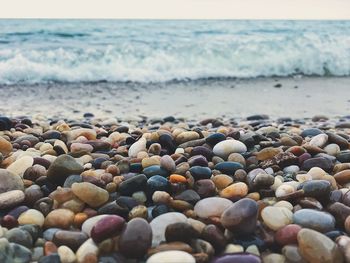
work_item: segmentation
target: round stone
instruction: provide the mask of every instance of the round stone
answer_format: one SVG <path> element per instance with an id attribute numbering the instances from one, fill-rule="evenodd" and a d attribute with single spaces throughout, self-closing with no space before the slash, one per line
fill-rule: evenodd
<path id="1" fill-rule="evenodd" d="M 235 162 L 230 162 L 226 161 L 228 162 L 221 162 L 215 165 L 214 169 L 218 170 L 223 173 L 229 175 L 233 176 L 236 171 L 240 169 L 243 169 L 243 165 L 241 163 Z"/>
<path id="2" fill-rule="evenodd" d="M 76 258 L 78 263 L 82 263 L 89 262 L 87 263 L 97 262 L 97 255 L 99 250 L 97 246 L 91 238 L 87 240 L 79 247 L 79 248 L 76 253 Z M 90 259 L 91 261 L 88 260 Z"/>
<path id="3" fill-rule="evenodd" d="M 217 188 L 220 190 L 221 190 L 225 188 L 231 184 L 233 183 L 233 178 L 227 175 L 223 174 L 220 174 L 213 177 L 212 180 Z"/>
<path id="4" fill-rule="evenodd" d="M 256 227 L 257 218 L 258 212 L 258 205 L 253 199 L 243 198 L 227 208 L 221 215 L 221 222 L 224 227 L 229 230 L 236 234 L 245 235 L 253 233 Z"/>
<path id="5" fill-rule="evenodd" d="M 268 206 L 263 209 L 261 213 L 261 217 L 262 217 L 264 223 L 271 229 L 275 231 L 282 227 L 292 223 L 293 221 L 293 213 L 288 209 L 284 207 L 276 207 Z"/>
<path id="6" fill-rule="evenodd" d="M 176 169 L 176 165 L 174 160 L 168 155 L 165 155 L 161 157 L 160 162 L 160 166 L 165 169 L 171 173 L 173 173 Z"/>
<path id="7" fill-rule="evenodd" d="M 61 262 L 62 263 L 74 263 L 76 261 L 76 257 L 73 251 L 68 247 L 64 245 L 58 247 L 57 252 L 60 258 Z"/>
<path id="8" fill-rule="evenodd" d="M 60 230 L 56 232 L 55 233 L 52 242 L 57 246 L 63 246 L 63 245 L 67 246 L 74 251 L 76 250 L 89 238 L 87 234 L 83 232 L 77 231 L 70 231 Z"/>
<path id="9" fill-rule="evenodd" d="M 0 137 L 0 153 L 1 153 L 5 156 L 6 156 L 11 153 L 13 148 L 11 143 L 1 136 Z"/>
<path id="10" fill-rule="evenodd" d="M 32 237 L 29 232 L 26 231 L 18 228 L 14 228 L 9 230 L 8 230 L 5 235 L 5 238 L 10 242 L 19 244 L 24 246 L 28 248 L 31 248 L 33 245 L 33 241 Z"/>
<path id="11" fill-rule="evenodd" d="M 228 156 L 232 153 L 243 153 L 247 151 L 247 149 L 246 145 L 241 142 L 237 140 L 225 140 L 216 144 L 213 149 L 213 153 L 218 156 L 226 160 Z"/>
<path id="12" fill-rule="evenodd" d="M 68 229 L 72 224 L 74 220 L 74 214 L 71 210 L 65 209 L 58 209 L 51 211 L 46 217 L 44 222 L 44 226 L 47 228 L 55 227 L 64 229 Z"/>
<path id="13" fill-rule="evenodd" d="M 241 182 L 239 182 L 230 185 L 221 191 L 220 194 L 221 197 L 233 200 L 236 200 L 241 198 L 247 195 L 248 193 L 248 187 L 245 183 Z"/>
<path id="14" fill-rule="evenodd" d="M 29 156 L 24 156 L 18 159 L 7 167 L 6 169 L 13 174 L 19 176 L 23 176 L 23 175 L 27 168 L 31 167 L 33 165 L 34 161 L 33 157 Z"/>
<path id="15" fill-rule="evenodd" d="M 37 225 L 41 227 L 45 224 L 44 223 L 45 218 L 43 214 L 37 210 L 33 209 L 29 209 L 21 214 L 18 219 L 18 223 L 21 225 L 29 224 L 33 224 Z"/>
<path id="16" fill-rule="evenodd" d="M 22 180 L 20 176 L 13 174 L 7 170 L 3 169 L 0 169 L 0 183 L 1 181 L 0 188 L 0 194 L 6 192 L 13 190 L 19 190 L 23 191 L 24 189 L 24 185 Z"/>
<path id="17" fill-rule="evenodd" d="M 136 142 L 131 145 L 128 152 L 129 157 L 137 157 L 137 154 L 142 151 L 145 151 L 146 149 L 146 139 L 142 137 Z"/>
<path id="18" fill-rule="evenodd" d="M 122 217 L 115 215 L 106 215 L 108 216 L 104 217 L 97 222 L 94 226 L 91 231 L 91 236 L 94 242 L 98 243 L 106 239 L 119 235 L 122 231 L 124 227 L 125 223 L 125 221 Z"/>
<path id="19" fill-rule="evenodd" d="M 122 233 L 119 238 L 119 251 L 125 256 L 129 258 L 142 258 L 146 254 L 147 250 L 151 247 L 152 243 L 152 230 L 150 226 L 147 221 L 141 218 L 134 218 L 128 222 L 126 228 Z"/>
<path id="20" fill-rule="evenodd" d="M 293 224 L 289 224 L 291 225 L 287 225 L 279 229 L 275 234 L 275 238 L 276 242 L 282 246 L 287 245 L 293 244 L 297 244 L 297 236 L 298 232 L 302 229 L 299 225 Z"/>

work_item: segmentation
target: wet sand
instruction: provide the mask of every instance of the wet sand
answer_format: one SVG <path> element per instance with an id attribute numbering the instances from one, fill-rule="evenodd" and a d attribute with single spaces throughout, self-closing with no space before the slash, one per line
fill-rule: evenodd
<path id="1" fill-rule="evenodd" d="M 38 115 L 49 117 L 81 118 L 85 112 L 89 112 L 100 118 L 111 117 L 127 120 L 143 116 L 154 118 L 160 118 L 171 115 L 188 119 L 200 119 L 212 117 L 243 118 L 253 114 L 266 114 L 273 118 L 282 117 L 301 118 L 310 117 L 320 114 L 330 117 L 336 117 L 350 114 L 350 78 L 334 78 L 304 77 L 302 78 L 266 78 L 242 80 L 205 80 L 156 84 L 132 83 L 82 83 L 0 86 L 1 99 L 0 108 L 0 114 L 12 117 L 25 115 L 31 117 Z"/>

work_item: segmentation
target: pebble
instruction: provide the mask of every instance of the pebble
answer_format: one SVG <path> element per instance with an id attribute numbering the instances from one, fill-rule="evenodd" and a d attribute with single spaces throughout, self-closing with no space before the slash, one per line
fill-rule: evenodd
<path id="1" fill-rule="evenodd" d="M 247 147 L 242 142 L 235 140 L 225 140 L 216 144 L 213 149 L 213 153 L 218 156 L 224 159 L 228 159 L 226 158 L 232 153 L 244 153 L 247 151 Z"/>
<path id="2" fill-rule="evenodd" d="M 299 245 L 299 250 L 301 255 L 306 261 L 313 262 L 343 262 L 343 256 L 338 246 L 329 238 L 316 231 L 311 229 L 304 228 L 299 231 L 297 237 Z"/>
<path id="3" fill-rule="evenodd" d="M 33 224 L 37 225 L 41 227 L 44 225 L 45 218 L 43 214 L 40 212 L 34 209 L 29 209 L 22 213 L 21 214 L 18 219 L 18 222 L 20 225 Z"/>
<path id="4" fill-rule="evenodd" d="M 24 189 L 24 185 L 22 180 L 20 176 L 13 174 L 10 172 L 4 169 L 0 169 L 0 183 L 1 181 L 0 188 L 0 194 L 6 192 L 13 190 L 19 190 L 23 191 Z"/>
<path id="5" fill-rule="evenodd" d="M 51 211 L 46 217 L 44 223 L 45 228 L 55 227 L 64 229 L 68 229 L 72 224 L 74 220 L 74 214 L 71 210 L 65 209 L 58 209 Z"/>
<path id="6" fill-rule="evenodd" d="M 79 248 L 76 253 L 76 258 L 78 263 L 95 262 L 97 262 L 96 258 L 98 253 L 98 248 L 97 246 L 91 238 L 87 240 L 79 247 Z M 90 260 L 95 260 L 93 261 L 88 261 Z"/>
<path id="7" fill-rule="evenodd" d="M 253 233 L 256 227 L 257 218 L 258 212 L 258 206 L 256 202 L 252 200 L 247 198 L 243 198 L 230 206 L 222 213 L 220 221 L 225 228 L 237 234 L 245 235 Z"/>
<path id="8" fill-rule="evenodd" d="M 194 257 L 190 254 L 186 252 L 182 251 L 178 251 L 172 250 L 174 251 L 167 251 L 159 252 L 153 255 L 147 259 L 146 263 L 161 263 L 159 262 L 166 263 L 179 263 L 177 262 L 186 263 L 196 263 L 196 261 Z"/>
<path id="9" fill-rule="evenodd" d="M 89 238 L 87 234 L 83 232 L 77 231 L 72 231 L 58 230 L 60 231 L 56 231 L 53 237 L 52 241 L 56 246 L 60 246 L 65 245 L 67 246 L 74 251 L 75 251 Z"/>
<path id="10" fill-rule="evenodd" d="M 11 142 L 7 141 L 6 139 L 1 136 L 0 137 L 0 153 L 4 155 L 5 156 L 9 155 L 12 152 L 13 148 Z"/>
<path id="11" fill-rule="evenodd" d="M 220 217 L 225 210 L 233 204 L 230 200 L 224 198 L 218 197 L 211 197 L 200 200 L 194 207 L 194 211 L 197 215 L 197 216 L 201 218 Z"/>
<path id="12" fill-rule="evenodd" d="M 94 208 L 99 207 L 107 202 L 109 198 L 109 193 L 105 190 L 91 183 L 87 182 L 83 182 L 81 183 L 73 183 L 72 186 L 72 190 L 75 195 L 84 202 L 90 206 Z"/>
<path id="13" fill-rule="evenodd" d="M 71 175 L 80 174 L 83 170 L 84 169 L 82 165 L 77 162 L 74 158 L 68 155 L 64 154 L 59 156 L 55 159 L 55 160 L 50 166 L 47 172 L 47 178 L 53 183 L 59 185 L 63 185 L 63 184 L 67 178 Z"/>
<path id="14" fill-rule="evenodd" d="M 293 216 L 293 222 L 305 228 L 308 228 L 313 229 L 320 232 L 327 232 L 331 231 L 335 229 L 335 218 L 330 214 L 326 212 L 313 210 L 314 209 L 303 209 L 296 211 Z"/>
<path id="15" fill-rule="evenodd" d="M 238 183 L 230 184 L 232 185 L 228 186 L 221 191 L 220 194 L 221 197 L 233 200 L 241 199 L 242 198 L 248 194 L 248 187 L 245 183 L 239 182 Z"/>
<path id="16" fill-rule="evenodd" d="M 13 174 L 19 176 L 23 176 L 23 175 L 26 170 L 27 169 L 33 165 L 34 161 L 33 157 L 29 156 L 24 156 L 18 159 L 7 167 L 6 169 Z"/>
<path id="17" fill-rule="evenodd" d="M 68 247 L 64 245 L 61 246 L 57 248 L 59 249 L 57 251 L 60 258 L 61 263 L 74 263 L 76 261 L 76 257 L 73 251 Z"/>
<path id="18" fill-rule="evenodd" d="M 6 209 L 14 207 L 20 204 L 24 201 L 25 197 L 24 193 L 22 191 L 18 190 L 10 190 L 12 191 L 5 192 L 0 194 L 0 209 Z"/>
<path id="19" fill-rule="evenodd" d="M 235 253 L 231 254 L 228 254 L 220 256 L 213 260 L 212 263 L 260 263 L 262 262 L 260 258 L 258 256 L 248 253 Z"/>
<path id="20" fill-rule="evenodd" d="M 275 231 L 293 222 L 293 213 L 288 209 L 284 207 L 273 207 L 269 206 L 264 208 L 261 212 L 261 216 L 263 220 L 264 223 L 271 229 Z"/>

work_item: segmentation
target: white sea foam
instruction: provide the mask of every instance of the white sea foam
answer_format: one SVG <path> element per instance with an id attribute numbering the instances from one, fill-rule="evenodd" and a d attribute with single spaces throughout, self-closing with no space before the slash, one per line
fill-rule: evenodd
<path id="1" fill-rule="evenodd" d="M 319 75 L 350 76 L 350 21 L 328 22 L 257 21 L 253 22 L 241 21 L 180 21 L 140 21 L 136 22 L 130 21 L 91 21 L 90 25 L 72 21 L 60 26 L 55 21 L 42 24 L 35 20 L 32 25 L 27 25 L 27 32 L 17 32 L 16 24 L 3 19 L 0 23 L 0 84 L 27 83 L 35 83 L 55 81 L 64 82 L 97 81 L 123 81 L 160 82 L 174 80 L 233 77 L 240 78 L 250 78 L 262 76 Z M 5 29 L 1 29 L 1 24 L 6 24 Z"/>

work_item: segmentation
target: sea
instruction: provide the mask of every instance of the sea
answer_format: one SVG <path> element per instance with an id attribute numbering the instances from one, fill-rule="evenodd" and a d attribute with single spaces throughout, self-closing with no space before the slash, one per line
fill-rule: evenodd
<path id="1" fill-rule="evenodd" d="M 232 20 L 65 20 L 36 19 L 30 20 L 0 19 L 0 85 L 52 83 L 101 82 L 132 82 L 153 83 L 175 81 L 193 81 L 203 79 L 212 79 L 305 76 L 350 76 L 350 21 Z"/>

